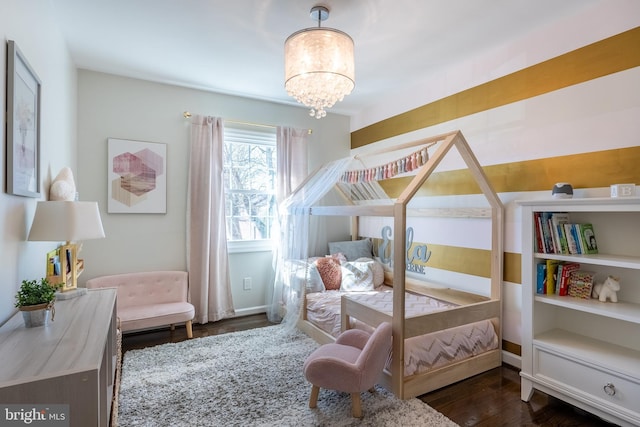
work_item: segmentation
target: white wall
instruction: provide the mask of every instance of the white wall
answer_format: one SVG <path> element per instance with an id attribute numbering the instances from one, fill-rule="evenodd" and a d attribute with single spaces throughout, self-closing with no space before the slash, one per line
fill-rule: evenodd
<path id="1" fill-rule="evenodd" d="M 422 80 L 414 82 L 413 87 L 407 88 L 393 96 L 387 97 L 381 102 L 370 105 L 351 118 L 351 130 L 357 130 L 377 122 L 497 78 L 509 74 L 630 29 L 640 25 L 640 2 L 636 0 L 600 0 L 581 13 L 566 17 L 546 27 L 538 28 L 533 32 L 518 39 L 505 40 L 504 44 L 488 51 L 482 51 L 445 71 L 438 70 L 437 74 L 425 72 Z"/>
<path id="2" fill-rule="evenodd" d="M 75 120 L 76 116 L 76 74 L 62 37 L 54 21 L 50 0 L 0 0 L 0 34 L 2 38 L 0 45 L 0 56 L 3 65 L 0 69 L 0 92 L 3 100 L 2 105 L 6 105 L 4 99 L 6 92 L 6 40 L 14 40 L 41 81 L 42 86 L 41 103 L 41 165 L 42 201 L 47 194 L 50 182 L 64 166 L 75 168 L 76 160 Z M 6 194 L 5 173 L 5 122 L 5 108 L 0 108 L 0 124 L 3 146 L 0 152 L 0 175 L 4 184 L 0 196 L 0 269 L 2 277 L 0 284 L 0 325 L 15 312 L 14 297 L 21 281 L 42 278 L 46 273 L 45 253 L 58 244 L 53 242 L 27 242 L 26 238 L 32 221 L 37 199 Z"/>
<path id="3" fill-rule="evenodd" d="M 329 113 L 322 121 L 309 117 L 307 109 L 155 83 L 84 70 L 79 70 L 78 76 L 78 158 L 77 185 L 81 200 L 95 200 L 99 202 L 106 239 L 84 241 L 81 255 L 85 260 L 85 271 L 79 281 L 81 286 L 89 278 L 107 274 L 164 269 L 186 269 L 185 241 L 186 237 L 186 198 L 189 133 L 189 120 L 183 118 L 183 111 L 255 123 L 309 128 L 313 130 L 309 143 L 309 169 L 313 170 L 326 162 L 349 154 L 349 117 Z M 107 141 L 108 137 L 163 143 L 167 143 L 167 214 L 107 214 Z M 248 314 L 260 310 L 264 304 L 266 287 L 270 286 L 271 270 L 271 253 L 265 252 L 230 254 L 230 264 L 234 305 L 239 314 Z M 341 236 L 348 235 L 348 222 L 342 219 L 340 227 L 331 227 L 332 233 Z M 243 290 L 244 277 L 252 277 L 252 290 Z"/>

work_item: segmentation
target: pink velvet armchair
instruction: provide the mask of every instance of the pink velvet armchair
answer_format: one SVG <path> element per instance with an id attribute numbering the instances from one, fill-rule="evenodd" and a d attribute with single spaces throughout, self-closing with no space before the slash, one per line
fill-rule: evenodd
<path id="1" fill-rule="evenodd" d="M 311 354 L 305 361 L 303 369 L 305 377 L 312 385 L 309 407 L 316 408 L 320 388 L 342 391 L 351 394 L 353 417 L 362 418 L 360 393 L 373 387 L 382 373 L 391 348 L 392 340 L 392 328 L 390 323 L 384 322 L 377 327 L 372 334 L 356 329 L 348 330 L 339 335 L 334 343 L 322 345 Z"/>

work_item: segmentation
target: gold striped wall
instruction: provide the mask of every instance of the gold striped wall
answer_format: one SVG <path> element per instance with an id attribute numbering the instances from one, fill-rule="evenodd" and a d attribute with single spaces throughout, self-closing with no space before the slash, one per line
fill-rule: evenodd
<path id="1" fill-rule="evenodd" d="M 640 66 L 640 26 L 633 29 L 554 58 L 494 80 L 381 121 L 351 133 L 351 149 L 357 148 L 392 137 L 476 113 L 519 101 L 635 67 Z"/>
<path id="2" fill-rule="evenodd" d="M 628 31 L 487 83 L 372 125 L 352 133 L 352 149 L 361 146 L 404 133 L 555 90 L 619 71 L 640 66 L 640 27 Z M 483 168 L 496 192 L 548 191 L 556 182 L 570 181 L 575 189 L 586 188 L 607 187 L 612 181 L 634 183 L 640 183 L 640 147 L 630 147 L 487 166 Z M 418 192 L 417 196 L 459 195 L 480 194 L 480 189 L 467 169 L 434 173 Z M 487 255 L 480 250 L 474 255 L 467 253 L 468 249 L 458 253 L 449 249 L 433 248 L 434 258 L 429 261 L 431 266 L 464 273 L 455 268 L 447 268 L 435 265 L 440 249 L 453 259 L 476 259 L 478 265 Z M 520 254 L 505 253 L 504 281 L 520 283 Z M 381 185 L 390 197 L 397 197 L 405 187 L 410 177 L 402 177 L 380 181 Z"/>
<path id="3" fill-rule="evenodd" d="M 556 182 L 571 182 L 574 189 L 608 187 L 612 181 L 630 183 L 640 183 L 640 146 L 546 158 L 488 166 L 482 168 L 497 193 L 507 192 L 542 191 L 551 189 Z M 431 196 L 481 194 L 479 187 L 468 170 L 464 169 L 432 174 L 418 192 L 416 196 Z M 379 183 L 390 197 L 398 197 L 412 177 L 401 177 L 384 180 Z"/>
<path id="4" fill-rule="evenodd" d="M 465 274 L 487 278 L 491 278 L 491 252 L 488 250 L 442 245 L 433 244 L 426 242 L 421 242 L 417 243 L 413 243 L 407 252 L 411 253 L 416 246 L 426 245 L 431 254 L 426 263 L 416 259 L 413 264 Z M 383 239 L 374 238 L 372 240 L 375 254 L 378 255 L 377 250 Z"/>
<path id="5" fill-rule="evenodd" d="M 350 145 L 353 149 L 396 136 L 564 88 L 611 74 L 640 66 L 640 26 L 630 30 L 489 82 L 469 89 L 352 132 Z M 555 182 L 571 182 L 575 189 L 585 188 L 608 187 L 611 182 L 640 183 L 640 147 L 630 147 L 500 164 L 483 167 L 496 192 L 518 192 L 550 190 Z M 430 267 L 487 277 L 491 274 L 488 270 L 490 251 L 428 244 L 432 254 L 428 264 Z M 420 190 L 417 196 L 460 195 L 479 194 L 480 190 L 468 170 L 454 170 L 433 174 Z M 506 252 L 504 256 L 504 281 L 521 284 L 521 254 Z M 384 180 L 381 184 L 390 197 L 397 196 L 406 186 L 406 177 Z M 512 353 L 520 355 L 520 345 L 505 340 L 502 348 Z"/>

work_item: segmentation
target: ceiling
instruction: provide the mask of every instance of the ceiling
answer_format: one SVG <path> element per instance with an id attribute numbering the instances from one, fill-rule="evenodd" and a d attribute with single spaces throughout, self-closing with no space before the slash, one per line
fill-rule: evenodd
<path id="1" fill-rule="evenodd" d="M 291 104 L 295 104 L 284 89 L 283 45 L 286 38 L 295 31 L 318 25 L 308 16 L 312 5 L 323 4 L 331 10 L 330 17 L 321 26 L 336 28 L 348 33 L 355 41 L 356 83 L 354 91 L 329 111 L 354 116 L 368 106 L 380 102 L 398 91 L 405 92 L 418 83 L 469 57 L 497 47 L 590 7 L 597 0 L 266 0 L 111 0 L 107 1 L 55 0 L 52 5 L 74 61 L 79 68 L 188 87 Z"/>

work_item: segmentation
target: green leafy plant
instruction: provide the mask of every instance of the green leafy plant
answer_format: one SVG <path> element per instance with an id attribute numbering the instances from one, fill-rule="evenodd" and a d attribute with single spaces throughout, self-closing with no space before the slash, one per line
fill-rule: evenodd
<path id="1" fill-rule="evenodd" d="M 48 303 L 52 302 L 55 298 L 55 292 L 57 287 L 50 284 L 46 278 L 43 278 L 39 280 L 23 280 L 20 288 L 15 297 L 16 299 L 15 307 L 20 307 Z"/>

